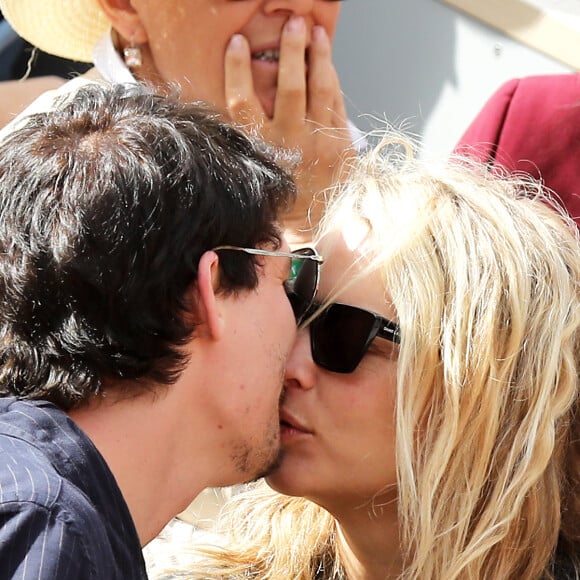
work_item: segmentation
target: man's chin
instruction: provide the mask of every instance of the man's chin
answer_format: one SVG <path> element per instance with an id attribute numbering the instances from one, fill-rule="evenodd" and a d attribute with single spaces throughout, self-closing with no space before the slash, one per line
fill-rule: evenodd
<path id="1" fill-rule="evenodd" d="M 284 451 L 281 447 L 276 455 L 269 464 L 264 467 L 256 476 L 246 482 L 247 483 L 254 482 L 260 479 L 266 478 L 277 470 L 280 466 L 282 462 L 284 454 Z"/>

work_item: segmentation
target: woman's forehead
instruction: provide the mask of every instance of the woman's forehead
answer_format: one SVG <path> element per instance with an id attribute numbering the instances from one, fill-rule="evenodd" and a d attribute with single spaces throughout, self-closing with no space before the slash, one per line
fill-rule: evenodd
<path id="1" fill-rule="evenodd" d="M 321 271 L 322 278 L 338 282 L 342 279 L 349 280 L 356 278 L 366 278 L 375 268 L 370 264 L 375 254 L 371 245 L 368 226 L 363 221 L 358 221 L 354 227 L 346 229 L 338 229 L 329 231 L 320 239 L 316 245 L 317 250 L 324 259 Z"/>
<path id="2" fill-rule="evenodd" d="M 325 299 L 330 299 L 369 309 L 384 314 L 392 314 L 392 308 L 385 309 L 387 300 L 384 281 L 381 271 L 370 264 L 371 252 L 368 226 L 362 220 L 357 227 L 347 233 L 343 229 L 330 230 L 322 236 L 316 245 L 319 252 L 325 259 L 321 269 L 319 296 Z"/>
<path id="3" fill-rule="evenodd" d="M 320 238 L 316 244 L 317 249 L 321 255 L 330 254 L 338 254 L 353 257 L 369 254 L 370 230 L 369 224 L 365 221 L 357 218 L 348 221 L 339 227 L 327 230 Z"/>

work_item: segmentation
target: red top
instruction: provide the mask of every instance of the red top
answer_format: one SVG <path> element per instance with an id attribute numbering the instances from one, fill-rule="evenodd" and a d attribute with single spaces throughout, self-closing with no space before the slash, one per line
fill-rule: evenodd
<path id="1" fill-rule="evenodd" d="M 580 227 L 580 74 L 564 74 L 536 76 L 510 80 L 500 87 L 487 102 L 457 144 L 455 151 L 490 164 L 499 164 L 511 171 L 523 171 L 543 180 L 544 184 L 556 193 L 562 204 Z"/>

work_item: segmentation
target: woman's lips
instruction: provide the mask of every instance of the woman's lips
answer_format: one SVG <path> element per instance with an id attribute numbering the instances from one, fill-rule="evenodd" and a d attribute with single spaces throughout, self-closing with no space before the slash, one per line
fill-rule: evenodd
<path id="1" fill-rule="evenodd" d="M 251 60 L 254 89 L 259 100 L 266 115 L 270 119 L 274 117 L 278 87 L 278 78 L 280 66 L 280 45 L 278 41 L 271 43 L 263 43 L 251 49 Z M 308 48 L 305 52 L 304 74 L 307 76 L 308 72 L 308 57 L 309 51 Z"/>
<path id="2" fill-rule="evenodd" d="M 266 63 L 272 65 L 278 65 L 280 61 L 280 47 L 277 45 L 270 45 L 268 46 L 263 46 L 251 51 L 251 57 L 252 63 Z M 309 60 L 309 47 L 306 47 L 304 58 L 305 67 L 305 71 L 307 71 Z"/>
<path id="3" fill-rule="evenodd" d="M 274 69 L 277 73 L 277 70 L 280 58 L 280 47 L 279 40 L 274 40 L 271 42 L 263 42 L 258 45 L 254 45 L 251 49 L 251 58 L 252 66 L 260 70 L 268 71 Z"/>
<path id="4" fill-rule="evenodd" d="M 309 435 L 313 433 L 313 431 L 291 413 L 285 409 L 280 409 L 280 426 L 281 436 L 286 438 L 299 435 Z"/>
<path id="5" fill-rule="evenodd" d="M 252 55 L 252 60 L 255 61 L 275 63 L 279 63 L 280 52 L 279 48 L 272 48 L 268 49 L 265 49 L 253 52 Z"/>

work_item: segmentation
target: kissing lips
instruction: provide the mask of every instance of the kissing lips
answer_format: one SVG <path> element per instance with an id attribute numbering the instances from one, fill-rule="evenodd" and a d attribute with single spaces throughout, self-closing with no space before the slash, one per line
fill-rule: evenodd
<path id="1" fill-rule="evenodd" d="M 314 433 L 298 419 L 285 409 L 280 409 L 280 430 L 281 438 L 285 441 L 299 436 L 310 435 Z"/>

